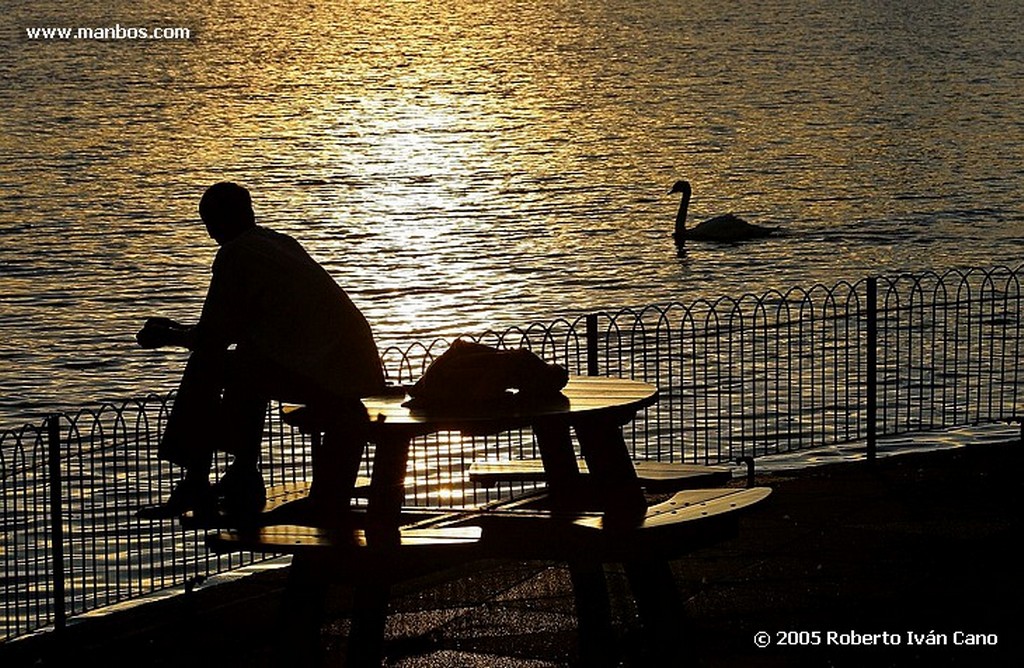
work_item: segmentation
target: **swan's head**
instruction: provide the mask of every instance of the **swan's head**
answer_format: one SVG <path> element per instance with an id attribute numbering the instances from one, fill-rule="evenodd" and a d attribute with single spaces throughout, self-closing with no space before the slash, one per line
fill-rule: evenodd
<path id="1" fill-rule="evenodd" d="M 673 186 L 669 193 L 669 194 L 684 193 L 688 196 L 691 192 L 691 187 L 689 182 L 685 180 L 678 180 Z"/>

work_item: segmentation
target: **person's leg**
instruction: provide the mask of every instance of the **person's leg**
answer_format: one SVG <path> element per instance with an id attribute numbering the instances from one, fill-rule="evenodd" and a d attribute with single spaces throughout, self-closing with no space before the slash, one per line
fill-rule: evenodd
<path id="1" fill-rule="evenodd" d="M 359 398 L 340 396 L 301 376 L 280 372 L 274 377 L 279 393 L 274 395 L 285 401 L 313 407 L 316 413 L 325 417 L 328 424 L 323 437 L 311 452 L 313 472 L 309 496 L 317 514 L 323 521 L 344 523 L 347 519 L 362 459 L 367 443 L 367 430 L 369 419 L 365 408 Z"/>
<path id="2" fill-rule="evenodd" d="M 224 375 L 225 351 L 195 351 L 190 356 L 180 382 L 157 453 L 161 459 L 184 467 L 189 476 L 208 475 L 213 452 L 218 438 L 220 401 Z"/>
<path id="3" fill-rule="evenodd" d="M 259 465 L 264 426 L 270 399 L 273 392 L 275 372 L 273 366 L 254 357 L 242 349 L 229 352 L 226 358 L 223 396 L 220 402 L 221 437 L 218 448 L 234 456 L 231 465 L 215 486 L 215 492 L 221 500 L 222 509 L 230 515 L 243 515 L 259 512 L 265 504 L 265 488 Z"/>
<path id="4" fill-rule="evenodd" d="M 225 351 L 195 351 L 190 356 L 182 376 L 158 449 L 159 458 L 182 467 L 184 473 L 165 503 L 140 510 L 139 516 L 150 519 L 161 519 L 175 517 L 191 510 L 206 510 L 212 503 L 209 480 L 213 454 L 220 432 L 220 400 L 224 374 Z"/>
<path id="5" fill-rule="evenodd" d="M 257 359 L 243 352 L 231 351 L 227 360 L 220 419 L 223 426 L 220 448 L 234 457 L 233 465 L 241 469 L 258 470 L 260 451 L 267 412 L 274 385 L 274 373 Z"/>
<path id="6" fill-rule="evenodd" d="M 226 355 L 223 367 L 223 398 L 219 401 L 216 421 L 220 426 L 217 448 L 233 455 L 233 462 L 214 488 L 223 509 L 230 514 L 242 515 L 260 511 L 265 502 L 265 489 L 259 467 L 263 431 L 270 399 L 319 406 L 331 414 L 333 423 L 341 426 L 332 430 L 313 457 L 314 470 L 325 472 L 324 476 L 316 476 L 310 498 L 319 507 L 328 507 L 332 513 L 346 509 L 350 503 L 366 441 L 365 429 L 368 419 L 365 409 L 358 399 L 335 396 L 308 380 L 268 360 L 252 355 L 242 347 Z"/>

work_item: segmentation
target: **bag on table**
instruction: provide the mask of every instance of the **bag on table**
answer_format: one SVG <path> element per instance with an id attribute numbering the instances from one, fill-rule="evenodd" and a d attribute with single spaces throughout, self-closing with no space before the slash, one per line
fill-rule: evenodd
<path id="1" fill-rule="evenodd" d="M 538 402 L 561 397 L 560 391 L 568 381 L 568 371 L 557 364 L 548 363 L 527 349 L 504 350 L 460 339 L 455 341 L 447 351 L 431 363 L 423 375 L 408 391 L 411 399 L 402 404 L 411 408 L 432 409 L 480 410 L 510 408 L 526 403 Z"/>

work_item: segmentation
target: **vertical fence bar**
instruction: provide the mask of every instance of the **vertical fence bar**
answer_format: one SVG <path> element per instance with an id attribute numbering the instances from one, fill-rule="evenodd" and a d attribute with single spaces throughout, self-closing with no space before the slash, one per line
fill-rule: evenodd
<path id="1" fill-rule="evenodd" d="M 587 375 L 591 376 L 595 376 L 599 375 L 598 360 L 597 313 L 588 313 L 585 319 L 586 353 L 587 363 Z"/>
<path id="2" fill-rule="evenodd" d="M 874 461 L 876 457 L 877 441 L 877 332 L 878 315 L 877 310 L 877 277 L 872 276 L 867 279 L 867 331 L 866 372 L 867 386 L 866 390 L 867 452 L 868 461 Z"/>
<path id="3" fill-rule="evenodd" d="M 62 497 L 63 487 L 61 470 L 60 435 L 60 415 L 52 414 L 46 420 L 48 444 L 48 468 L 50 483 L 51 546 L 53 569 L 54 628 L 59 632 L 66 628 L 67 616 L 65 604 L 65 565 Z"/>

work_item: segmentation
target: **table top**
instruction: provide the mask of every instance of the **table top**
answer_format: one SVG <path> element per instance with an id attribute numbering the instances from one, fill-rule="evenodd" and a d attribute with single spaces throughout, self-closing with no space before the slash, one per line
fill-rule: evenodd
<path id="1" fill-rule="evenodd" d="M 498 407 L 455 414 L 450 411 L 444 411 L 409 408 L 402 405 L 410 397 L 402 395 L 371 397 L 363 399 L 372 423 L 436 430 L 476 429 L 489 425 L 500 425 L 507 428 L 513 424 L 527 424 L 548 418 L 575 420 L 596 414 L 615 413 L 633 413 L 657 402 L 658 390 L 653 385 L 629 379 L 598 376 L 571 376 L 560 394 L 550 399 L 520 403 L 514 402 Z"/>

